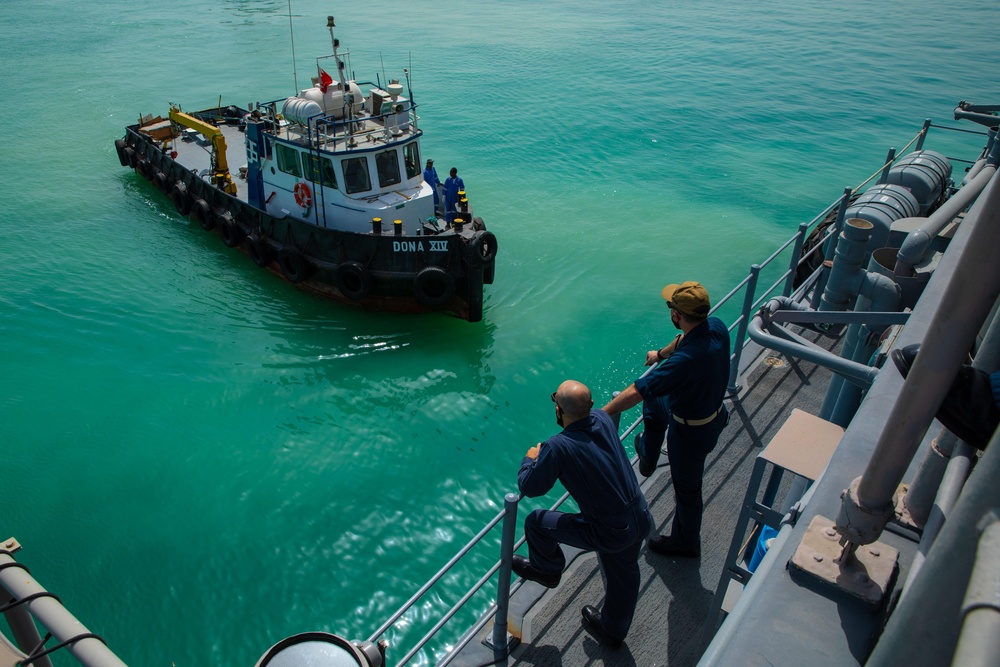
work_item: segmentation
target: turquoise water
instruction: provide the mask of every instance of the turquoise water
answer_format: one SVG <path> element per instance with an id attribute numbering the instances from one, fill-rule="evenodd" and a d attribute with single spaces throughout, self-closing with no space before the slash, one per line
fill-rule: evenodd
<path id="1" fill-rule="evenodd" d="M 324 17 L 332 11 L 359 78 L 394 76 L 411 66 L 428 155 L 442 168 L 459 167 L 476 209 L 500 239 L 496 284 L 487 288 L 484 321 L 475 325 L 444 316 L 401 316 L 353 311 L 301 294 L 180 217 L 154 187 L 118 164 L 112 143 L 140 113 L 165 113 L 168 100 L 191 108 L 272 99 L 294 91 L 287 1 L 0 3 L 1 78 L 8 105 L 0 131 L 3 228 L 0 294 L 0 539 L 14 535 L 26 546 L 19 558 L 130 665 L 251 665 L 274 641 L 298 632 L 318 629 L 364 639 L 498 510 L 526 448 L 556 430 L 548 395 L 567 376 L 589 383 L 599 403 L 636 377 L 645 351 L 671 334 L 658 293 L 664 283 L 696 278 L 719 297 L 815 212 L 870 174 L 891 146 L 905 145 L 927 115 L 946 122 L 957 100 L 999 103 L 996 1 L 926 2 L 699 2 L 455 3 L 293 4 L 297 79 L 304 86 L 315 56 L 330 52 Z M 430 595 L 391 637 L 397 659 L 498 555 L 492 545 Z M 488 605 L 486 593 L 435 646 L 439 650 Z"/>

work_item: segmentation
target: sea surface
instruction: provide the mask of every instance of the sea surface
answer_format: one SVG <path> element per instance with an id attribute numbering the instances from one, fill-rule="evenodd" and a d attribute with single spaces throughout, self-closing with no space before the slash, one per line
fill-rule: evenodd
<path id="1" fill-rule="evenodd" d="M 526 449 L 557 431 L 549 394 L 567 377 L 588 383 L 599 405 L 639 375 L 645 351 L 673 336 L 659 290 L 670 281 L 699 280 L 718 298 L 819 210 L 876 170 L 890 147 L 906 145 L 926 116 L 948 123 L 958 100 L 1000 104 L 1000 5 L 994 0 L 641 2 L 624 0 L 334 3 L 303 0 L 286 0 L 31 2 L 0 1 L 0 70 L 5 110 L 0 128 L 0 539 L 13 535 L 25 546 L 18 559 L 130 666 L 252 665 L 276 640 L 313 629 L 364 639 L 500 509 Z M 423 152 L 442 172 L 458 166 L 475 209 L 500 240 L 495 284 L 487 287 L 483 322 L 472 324 L 444 315 L 406 316 L 358 311 L 319 300 L 279 280 L 175 213 L 169 201 L 117 160 L 112 142 L 141 114 L 165 114 L 171 101 L 192 109 L 275 99 L 307 85 L 317 58 L 331 51 L 325 16 L 332 13 L 357 78 L 386 80 L 409 68 L 425 134 Z M 498 556 L 494 538 L 389 633 L 397 660 Z M 492 600 L 493 583 L 413 663 L 426 664 L 458 636 Z M 943 144 L 960 157 L 973 157 L 982 140 L 958 135 Z M 520 513 L 556 497 L 525 502 Z"/>

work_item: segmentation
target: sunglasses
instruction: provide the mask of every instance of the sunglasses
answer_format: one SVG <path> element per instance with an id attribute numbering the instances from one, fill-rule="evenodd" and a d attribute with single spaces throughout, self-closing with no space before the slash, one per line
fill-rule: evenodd
<path id="1" fill-rule="evenodd" d="M 550 396 L 552 402 L 556 404 L 556 406 L 561 408 L 558 403 L 556 399 L 556 393 L 558 393 L 554 391 Z"/>

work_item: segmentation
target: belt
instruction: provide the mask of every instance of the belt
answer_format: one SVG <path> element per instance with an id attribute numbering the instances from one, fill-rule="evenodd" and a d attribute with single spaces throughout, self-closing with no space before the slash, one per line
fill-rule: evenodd
<path id="1" fill-rule="evenodd" d="M 722 409 L 722 406 L 719 408 L 706 418 L 689 420 L 679 416 L 675 413 L 672 413 L 672 417 L 677 421 L 688 426 L 698 426 L 705 425 L 713 421 L 718 416 Z"/>

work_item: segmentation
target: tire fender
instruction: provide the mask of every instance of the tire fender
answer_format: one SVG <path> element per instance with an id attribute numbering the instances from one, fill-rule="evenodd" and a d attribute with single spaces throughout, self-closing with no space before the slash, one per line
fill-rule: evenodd
<path id="1" fill-rule="evenodd" d="M 186 185 L 180 181 L 176 181 L 170 192 L 169 196 L 177 211 L 181 215 L 187 215 L 191 212 L 192 203 Z"/>
<path id="2" fill-rule="evenodd" d="M 117 139 L 114 143 L 115 147 L 121 166 L 130 166 L 125 152 L 126 147 L 125 143 L 123 139 Z"/>
<path id="3" fill-rule="evenodd" d="M 336 286 L 343 295 L 352 300 L 360 300 L 366 297 L 370 289 L 370 278 L 363 265 L 356 261 L 350 261 L 339 264 L 336 270 Z"/>
<path id="4" fill-rule="evenodd" d="M 246 244 L 249 255 L 251 259 L 258 267 L 265 268 L 270 264 L 273 258 L 273 252 L 266 239 L 256 233 L 251 233 L 246 239 Z"/>
<path id="5" fill-rule="evenodd" d="M 191 206 L 190 213 L 191 218 L 199 224 L 204 230 L 210 230 L 214 228 L 215 224 L 215 219 L 209 206 L 208 202 L 201 198 L 196 198 Z"/>
<path id="6" fill-rule="evenodd" d="M 298 283 L 307 279 L 311 272 L 312 268 L 301 252 L 293 248 L 285 248 L 280 252 L 278 260 L 281 271 L 284 277 L 291 283 Z"/>
<path id="7" fill-rule="evenodd" d="M 225 245 L 230 248 L 238 246 L 242 241 L 245 235 L 229 211 L 224 211 L 216 217 L 216 222 L 219 229 L 219 233 L 222 240 Z"/>
<path id="8" fill-rule="evenodd" d="M 440 307 L 449 301 L 455 294 L 455 280 L 450 274 L 440 267 L 426 267 L 415 276 L 413 287 L 414 294 L 419 302 L 423 305 L 430 308 Z"/>
<path id="9" fill-rule="evenodd" d="M 495 235 L 491 232 L 484 230 L 476 233 L 469 241 L 465 247 L 464 253 L 467 264 L 471 266 L 477 266 L 491 262 L 495 258 L 497 250 L 497 241 Z"/>

